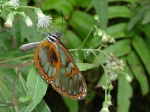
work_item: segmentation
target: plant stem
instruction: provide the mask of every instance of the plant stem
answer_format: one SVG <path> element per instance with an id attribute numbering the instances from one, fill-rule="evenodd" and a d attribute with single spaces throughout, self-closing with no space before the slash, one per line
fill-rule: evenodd
<path id="1" fill-rule="evenodd" d="M 20 59 L 27 58 L 33 56 L 33 54 L 29 54 L 31 55 L 27 55 L 15 58 L 9 59 L 8 60 L 0 61 L 0 63 L 6 63 L 4 62 L 14 61 Z"/>

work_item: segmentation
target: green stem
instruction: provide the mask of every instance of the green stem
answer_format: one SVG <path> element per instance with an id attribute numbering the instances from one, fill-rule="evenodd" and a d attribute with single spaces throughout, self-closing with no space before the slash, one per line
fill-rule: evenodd
<path id="1" fill-rule="evenodd" d="M 81 49 L 87 40 L 89 36 L 93 30 L 93 26 L 86 37 L 78 50 L 82 50 Z"/>
<path id="2" fill-rule="evenodd" d="M 92 51 L 97 52 L 99 52 L 103 54 L 103 55 L 107 57 L 108 56 L 107 53 L 99 49 L 80 49 L 80 51 L 89 51 L 94 52 Z M 70 52 L 78 51 L 78 49 L 69 49 Z"/>
<path id="3" fill-rule="evenodd" d="M 104 69 L 104 73 L 106 77 L 104 78 L 106 78 L 105 83 L 105 102 L 107 99 L 107 91 L 108 93 L 107 89 L 108 90 L 107 77 L 108 75 L 106 70 L 104 66 L 104 65 L 99 62 L 103 69 Z M 92 51 L 93 55 L 98 59 L 96 60 L 100 60 L 96 54 L 95 55 L 94 51 Z"/>
<path id="4" fill-rule="evenodd" d="M 29 54 L 31 55 L 27 55 L 15 58 L 9 59 L 8 60 L 0 61 L 0 63 L 6 63 L 4 62 L 14 61 L 20 59 L 27 58 L 33 56 L 33 54 Z"/>
<path id="5" fill-rule="evenodd" d="M 25 8 L 36 9 L 36 7 L 28 6 L 19 6 L 19 8 Z"/>

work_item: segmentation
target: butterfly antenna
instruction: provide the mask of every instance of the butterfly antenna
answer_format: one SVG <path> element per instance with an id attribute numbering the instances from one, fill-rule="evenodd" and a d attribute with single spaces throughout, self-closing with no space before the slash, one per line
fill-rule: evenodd
<path id="1" fill-rule="evenodd" d="M 50 32 L 50 30 L 46 27 L 45 27 L 48 32 Z M 51 25 L 50 24 L 50 26 L 51 26 Z"/>
<path id="2" fill-rule="evenodd" d="M 60 34 L 62 34 L 63 26 L 63 22 L 64 18 L 63 20 L 64 16 L 62 11 L 61 9 L 62 21 L 62 28 Z"/>

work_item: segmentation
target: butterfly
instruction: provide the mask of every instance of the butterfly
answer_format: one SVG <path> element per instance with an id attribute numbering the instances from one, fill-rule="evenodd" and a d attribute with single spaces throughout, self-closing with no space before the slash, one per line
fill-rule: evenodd
<path id="1" fill-rule="evenodd" d="M 60 33 L 53 34 L 51 33 L 47 33 L 46 36 L 47 40 L 46 40 L 39 42 L 30 43 L 22 45 L 20 48 L 21 51 L 26 51 L 31 49 L 36 48 L 34 56 L 34 59 L 35 65 L 40 75 L 47 83 L 51 84 L 54 89 L 59 93 L 72 99 L 79 100 L 81 100 L 85 98 L 87 93 L 87 87 L 84 78 L 76 65 L 74 60 L 69 52 L 65 46 L 60 40 Z"/>

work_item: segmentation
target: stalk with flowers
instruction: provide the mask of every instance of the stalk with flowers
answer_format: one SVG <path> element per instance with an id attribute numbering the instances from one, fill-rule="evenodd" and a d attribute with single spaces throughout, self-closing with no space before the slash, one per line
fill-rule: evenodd
<path id="1" fill-rule="evenodd" d="M 1 3 L 1 13 L 9 12 L 9 14 L 8 14 L 6 22 L 4 24 L 6 28 L 12 28 L 13 26 L 13 21 L 16 14 L 18 14 L 23 17 L 23 19 L 28 27 L 30 27 L 34 24 L 33 23 L 29 16 L 27 15 L 23 12 L 16 11 L 18 10 L 16 9 L 22 8 L 26 8 L 33 9 L 35 12 L 37 16 L 38 23 L 37 24 L 37 28 L 45 28 L 50 25 L 52 18 L 51 16 L 47 16 L 43 14 L 43 13 L 39 8 L 28 6 L 22 6 L 18 5 L 20 4 L 20 1 L 18 0 L 11 0 L 8 2 L 4 2 L 4 4 L 2 0 L 0 3 Z M 15 10 L 12 10 L 13 9 Z"/>

